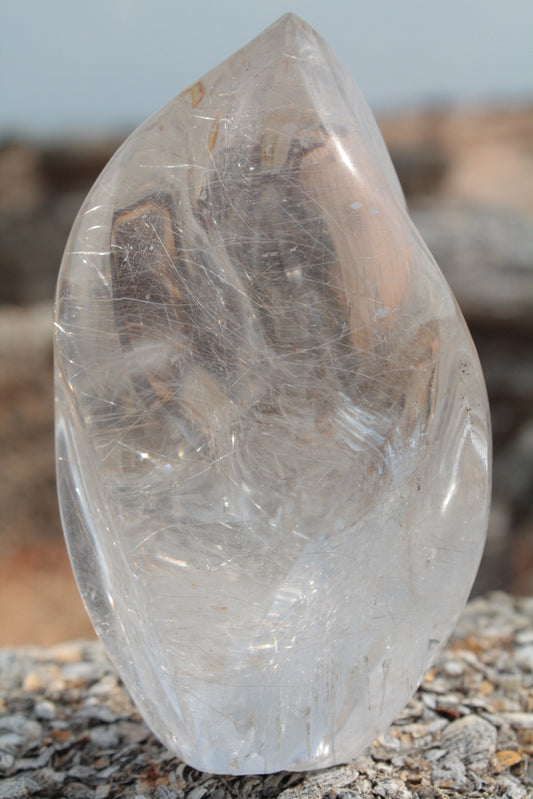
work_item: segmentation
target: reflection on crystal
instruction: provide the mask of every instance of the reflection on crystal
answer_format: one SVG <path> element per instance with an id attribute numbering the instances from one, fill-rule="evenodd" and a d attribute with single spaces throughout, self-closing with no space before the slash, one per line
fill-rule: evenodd
<path id="1" fill-rule="evenodd" d="M 487 517 L 489 457 L 487 403 L 477 356 L 448 287 L 408 217 L 399 185 L 373 118 L 354 84 L 325 43 L 302 21 L 289 14 L 141 125 L 113 158 L 83 205 L 68 243 L 58 285 L 56 313 L 57 440 L 59 489 L 65 532 L 79 585 L 97 630 L 145 718 L 160 739 L 192 765 L 212 772 L 247 773 L 320 767 L 350 759 L 385 728 L 412 693 L 434 653 L 448 635 L 468 593 L 481 554 Z"/>

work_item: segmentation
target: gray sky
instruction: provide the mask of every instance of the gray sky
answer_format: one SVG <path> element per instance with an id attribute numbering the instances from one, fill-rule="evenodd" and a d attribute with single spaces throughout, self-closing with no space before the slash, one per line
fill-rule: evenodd
<path id="1" fill-rule="evenodd" d="M 160 106 L 260 32 L 289 9 L 306 19 L 333 47 L 354 76 L 374 110 L 422 105 L 426 102 L 458 103 L 533 99 L 533 0 L 301 0 L 287 4 L 287 0 L 121 0 L 3 0 L 0 39 L 0 135 L 17 132 L 30 137 L 129 130 Z"/>

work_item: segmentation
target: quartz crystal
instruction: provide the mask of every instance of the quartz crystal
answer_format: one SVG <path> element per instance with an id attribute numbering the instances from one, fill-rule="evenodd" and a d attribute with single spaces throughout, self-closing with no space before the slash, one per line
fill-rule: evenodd
<path id="1" fill-rule="evenodd" d="M 288 14 L 141 125 L 117 152 L 88 195 L 69 238 L 58 282 L 55 323 L 58 482 L 63 524 L 79 587 L 97 631 L 145 719 L 160 740 L 195 768 L 221 773 L 253 773 L 325 767 L 352 758 L 382 730 L 402 708 L 453 627 L 473 581 L 484 543 L 489 495 L 490 445 L 487 399 L 477 355 L 451 291 L 408 216 L 401 189 L 376 124 L 356 85 L 324 41 L 304 21 Z"/>

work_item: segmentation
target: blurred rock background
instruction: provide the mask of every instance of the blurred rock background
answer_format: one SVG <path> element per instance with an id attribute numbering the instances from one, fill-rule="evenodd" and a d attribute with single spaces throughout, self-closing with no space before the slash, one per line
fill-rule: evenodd
<path id="1" fill-rule="evenodd" d="M 487 547 L 474 592 L 500 587 L 514 594 L 533 594 L 533 106 L 470 111 L 438 110 L 382 118 L 380 122 L 416 223 L 456 293 L 480 354 L 491 402 L 495 454 L 493 505 Z M 0 472 L 0 644 L 46 643 L 94 635 L 72 577 L 62 537 L 55 493 L 51 325 L 52 298 L 59 265 L 68 232 L 85 194 L 121 139 L 62 141 L 49 146 L 21 140 L 0 141 Z"/>

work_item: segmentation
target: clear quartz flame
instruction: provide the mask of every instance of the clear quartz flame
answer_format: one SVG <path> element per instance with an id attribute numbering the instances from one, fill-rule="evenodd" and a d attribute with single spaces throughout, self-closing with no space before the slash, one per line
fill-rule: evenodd
<path id="1" fill-rule="evenodd" d="M 319 768 L 351 759 L 391 722 L 415 689 L 429 663 L 451 631 L 472 584 L 484 543 L 489 499 L 490 444 L 487 399 L 475 349 L 448 286 L 408 216 L 398 181 L 376 124 L 356 85 L 323 40 L 301 19 L 288 14 L 137 128 L 114 156 L 85 201 L 70 235 L 58 281 L 55 332 L 58 482 L 63 524 L 78 584 L 97 631 L 145 719 L 163 743 L 197 769 L 235 774 Z"/>

